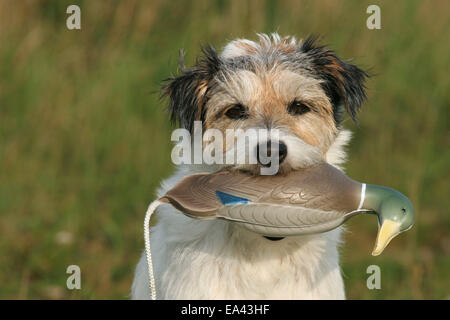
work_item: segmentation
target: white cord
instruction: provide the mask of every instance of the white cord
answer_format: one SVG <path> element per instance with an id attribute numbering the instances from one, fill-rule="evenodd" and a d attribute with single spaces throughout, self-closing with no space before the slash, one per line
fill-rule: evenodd
<path id="1" fill-rule="evenodd" d="M 162 202 L 158 200 L 154 200 L 149 206 L 147 210 L 144 222 L 144 230 L 145 248 L 148 268 L 149 282 L 149 286 L 152 300 L 156 300 L 156 288 L 153 270 L 150 241 L 150 229 L 149 225 L 150 223 L 150 219 L 155 210 Z"/>

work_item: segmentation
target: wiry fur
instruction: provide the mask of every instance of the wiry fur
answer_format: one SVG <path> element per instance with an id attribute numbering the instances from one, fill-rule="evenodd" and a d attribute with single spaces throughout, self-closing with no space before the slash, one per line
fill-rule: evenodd
<path id="1" fill-rule="evenodd" d="M 342 227 L 326 233 L 308 236 L 292 237 L 273 242 L 242 228 L 237 228 L 227 222 L 221 220 L 207 221 L 199 221 L 188 218 L 169 205 L 162 205 L 158 210 L 156 227 L 152 228 L 151 238 L 154 269 L 159 299 L 344 299 L 345 295 L 343 282 L 339 266 L 338 247 L 340 243 Z M 150 299 L 146 258 L 143 254 L 136 269 L 131 295 L 132 299 Z M 172 177 L 162 182 L 157 196 L 161 196 L 185 176 L 197 172 L 203 172 L 209 168 L 180 167 Z M 341 164 L 340 154 L 334 152 L 327 155 L 328 161 L 333 164 L 335 160 Z M 338 139 L 332 150 L 342 150 L 345 139 Z M 341 135 L 348 135 L 348 131 L 342 131 Z"/>
<path id="2" fill-rule="evenodd" d="M 205 57 L 191 69 L 184 69 L 181 75 L 168 80 L 165 90 L 170 99 L 169 110 L 173 119 L 192 132 L 194 120 L 201 120 L 205 129 L 214 128 L 224 132 L 228 129 L 280 129 L 281 139 L 288 147 L 288 155 L 280 168 L 282 173 L 325 161 L 339 167 L 346 161 L 344 147 L 350 139 L 350 133 L 340 127 L 342 109 L 347 111 L 354 118 L 364 98 L 364 71 L 342 61 L 331 51 L 315 44 L 315 40 L 311 38 L 299 43 L 292 37 L 281 37 L 274 33 L 271 37 L 261 34 L 259 42 L 240 39 L 230 42 L 219 55 L 212 47 L 204 50 Z M 279 241 L 272 241 L 223 220 L 199 221 L 186 217 L 169 205 L 165 204 L 158 209 L 157 217 L 158 221 L 151 234 L 152 251 L 158 297 L 162 299 L 345 299 L 344 287 L 339 267 L 338 249 L 342 227 L 326 233 L 306 236 L 289 237 Z M 157 196 L 162 196 L 182 178 L 195 172 L 214 172 L 218 166 L 196 165 L 185 165 L 178 167 L 174 175 L 162 183 Z M 149 299 L 147 264 L 143 255 L 137 267 L 131 295 L 135 299 Z M 307 104 L 311 111 L 299 116 L 290 114 L 286 106 L 294 99 Z M 234 120 L 224 116 L 229 107 L 236 104 L 245 105 L 246 118 Z M 234 165 L 235 170 L 243 169 L 256 173 L 258 165 Z M 227 141 L 224 152 L 230 152 L 235 141 Z"/>

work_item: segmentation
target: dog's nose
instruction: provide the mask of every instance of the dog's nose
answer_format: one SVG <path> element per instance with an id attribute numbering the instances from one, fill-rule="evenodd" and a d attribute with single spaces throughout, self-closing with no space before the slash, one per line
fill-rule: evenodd
<path id="1" fill-rule="evenodd" d="M 257 147 L 257 156 L 258 162 L 264 166 L 268 167 L 272 164 L 268 160 L 268 163 L 263 163 L 266 161 L 261 161 L 260 149 L 266 147 L 267 149 L 266 157 L 270 159 L 272 156 L 272 152 L 277 153 L 278 153 L 278 161 L 280 165 L 285 159 L 287 155 L 288 150 L 286 144 L 280 141 L 279 143 L 273 142 L 269 139 L 266 143 L 260 144 Z M 264 149 L 262 152 L 263 156 L 264 154 Z"/>

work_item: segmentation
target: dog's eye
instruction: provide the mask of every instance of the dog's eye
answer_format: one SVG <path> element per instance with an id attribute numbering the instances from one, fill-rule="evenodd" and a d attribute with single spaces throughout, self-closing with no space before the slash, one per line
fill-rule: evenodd
<path id="1" fill-rule="evenodd" d="M 301 115 L 306 113 L 310 111 L 312 109 L 305 104 L 299 101 L 295 100 L 289 104 L 287 110 L 291 115 Z"/>
<path id="2" fill-rule="evenodd" d="M 238 119 L 247 118 L 248 116 L 247 110 L 246 109 L 243 105 L 239 104 L 236 104 L 229 108 L 225 113 L 226 116 L 231 119 Z"/>

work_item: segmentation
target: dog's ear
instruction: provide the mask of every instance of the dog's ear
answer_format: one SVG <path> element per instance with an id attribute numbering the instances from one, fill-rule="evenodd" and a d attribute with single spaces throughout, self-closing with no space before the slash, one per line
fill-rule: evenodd
<path id="1" fill-rule="evenodd" d="M 204 107 L 206 100 L 206 96 L 207 92 L 210 87 L 210 83 L 214 76 L 220 68 L 221 61 L 216 51 L 212 46 L 202 48 L 203 56 L 191 69 L 186 69 L 183 64 L 183 53 L 180 51 L 180 63 L 181 75 L 164 80 L 166 83 L 163 87 L 163 96 L 169 96 L 169 103 L 168 110 L 170 114 L 171 122 L 176 123 L 192 132 L 194 121 L 198 120 L 202 121 L 205 113 Z"/>
<path id="2" fill-rule="evenodd" d="M 323 46 L 317 45 L 317 37 L 309 36 L 301 45 L 300 51 L 306 54 L 312 63 L 314 71 L 321 80 L 323 80 L 322 87 L 328 96 L 333 106 L 336 123 L 342 122 L 342 109 L 345 108 L 354 121 L 357 122 L 357 113 L 360 108 L 362 103 L 366 100 L 365 85 L 365 81 L 368 76 L 367 73 L 356 66 L 345 62 L 338 58 L 334 51 L 328 49 Z"/>

